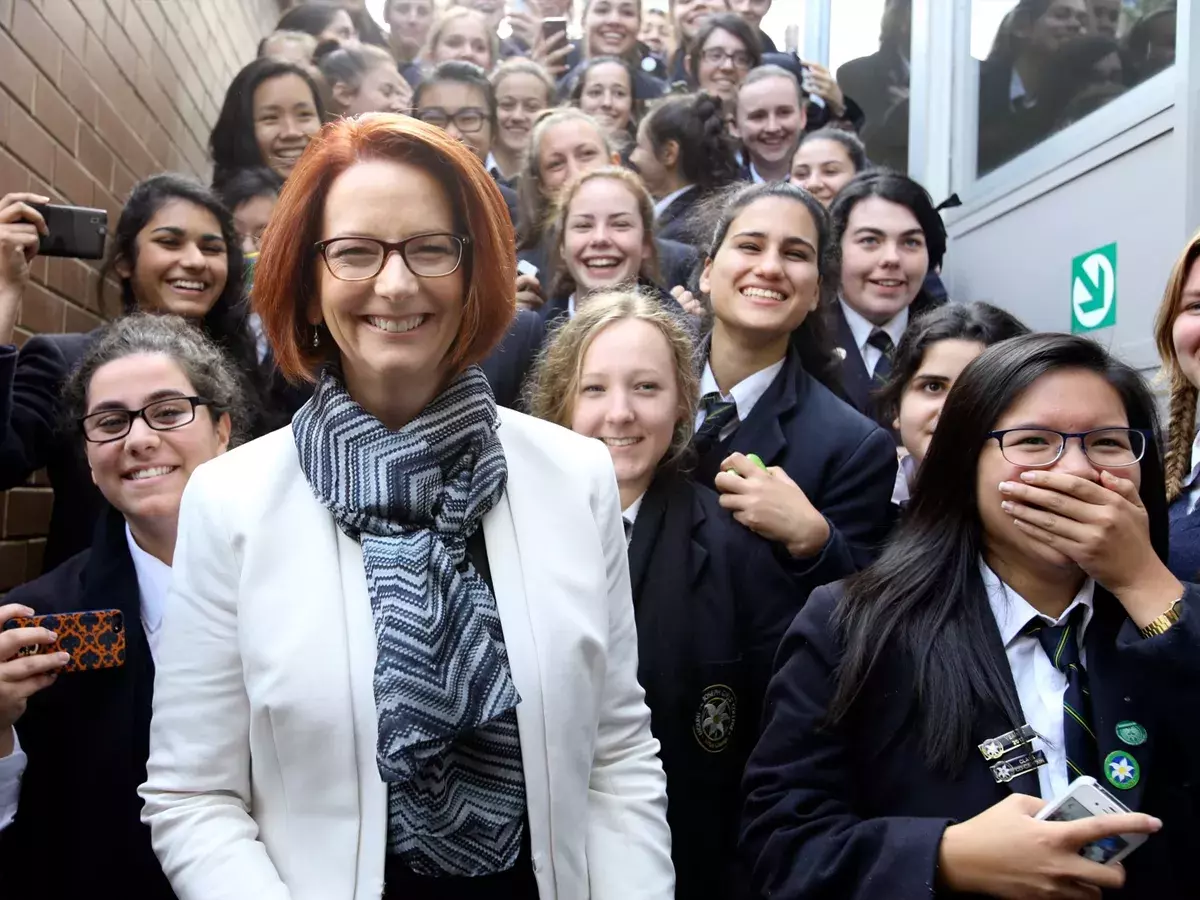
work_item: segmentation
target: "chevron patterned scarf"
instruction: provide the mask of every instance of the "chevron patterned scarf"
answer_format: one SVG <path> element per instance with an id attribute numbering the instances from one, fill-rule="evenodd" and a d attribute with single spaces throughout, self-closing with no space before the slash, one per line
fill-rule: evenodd
<path id="1" fill-rule="evenodd" d="M 396 432 L 388 429 L 351 399 L 334 370 L 324 372 L 312 398 L 293 418 L 293 432 L 302 468 L 316 497 L 330 511 L 341 530 L 361 543 L 378 647 L 374 684 L 378 720 L 377 766 L 389 790 L 389 849 L 419 874 L 476 876 L 502 871 L 516 863 L 524 827 L 525 795 L 515 708 L 520 699 L 512 681 L 495 597 L 466 557 L 466 542 L 505 491 L 507 472 L 492 392 L 480 368 L 471 366 L 459 376 L 411 422 Z"/>

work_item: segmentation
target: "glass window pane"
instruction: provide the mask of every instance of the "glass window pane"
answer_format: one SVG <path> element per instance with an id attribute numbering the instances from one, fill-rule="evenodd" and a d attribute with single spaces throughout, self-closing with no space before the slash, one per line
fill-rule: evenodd
<path id="1" fill-rule="evenodd" d="M 976 172 L 982 176 L 1106 105 L 1134 86 L 1174 63 L 1177 6 L 1175 0 L 972 0 L 971 53 L 979 75 L 979 125 Z"/>
<path id="2" fill-rule="evenodd" d="M 839 0 L 831 4 L 830 37 L 830 65 L 844 94 L 861 106 L 866 118 L 861 134 L 871 163 L 904 172 L 908 169 L 910 47 L 912 6 L 911 0 Z"/>

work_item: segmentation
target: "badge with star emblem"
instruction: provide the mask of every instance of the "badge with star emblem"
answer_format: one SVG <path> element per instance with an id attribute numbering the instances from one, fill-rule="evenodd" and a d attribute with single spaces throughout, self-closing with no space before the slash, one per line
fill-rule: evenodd
<path id="1" fill-rule="evenodd" d="M 694 717 L 693 728 L 694 736 L 703 749 L 711 753 L 719 753 L 727 747 L 735 725 L 737 710 L 737 698 L 732 689 L 725 685 L 711 685 L 703 691 L 699 707 Z"/>
<path id="2" fill-rule="evenodd" d="M 1104 764 L 1104 774 L 1109 783 L 1118 789 L 1127 790 L 1137 785 L 1140 780 L 1141 771 L 1140 765 L 1132 755 L 1126 751 L 1119 750 L 1111 752 L 1106 758 Z"/>

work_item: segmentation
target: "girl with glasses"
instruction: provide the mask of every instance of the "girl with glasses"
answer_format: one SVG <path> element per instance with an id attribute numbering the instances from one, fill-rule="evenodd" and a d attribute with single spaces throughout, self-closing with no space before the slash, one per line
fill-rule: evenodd
<path id="1" fill-rule="evenodd" d="M 171 900 L 174 896 L 152 852 L 149 833 L 141 822 L 137 788 L 145 778 L 155 665 L 161 661 L 162 620 L 172 600 L 168 597 L 182 494 L 196 467 L 222 454 L 237 439 L 246 420 L 236 376 L 224 353 L 181 317 L 136 313 L 108 325 L 97 335 L 64 388 L 64 405 L 77 449 L 82 449 L 91 477 L 108 503 L 90 546 L 41 577 L 10 592 L 0 608 L 0 625 L 13 617 L 119 609 L 126 655 L 118 668 L 64 672 L 58 648 L 23 661 L 14 657 L 21 648 L 46 649 L 53 638 L 46 629 L 25 627 L 0 632 L 0 860 L 5 869 L 5 890 L 22 894 L 36 890 L 45 877 L 20 862 L 41 847 L 56 846 L 64 863 L 55 874 L 55 892 L 72 895 L 87 891 L 99 868 L 121 861 L 121 878 L 130 894 L 150 900 Z M 61 811 L 76 806 L 81 795 L 90 798 L 86 808 L 64 818 Z"/>
<path id="2" fill-rule="evenodd" d="M 211 191 L 188 177 L 160 174 L 135 185 L 110 237 L 110 246 L 97 283 L 96 309 L 108 307 L 103 285 L 110 276 L 119 280 L 122 310 L 174 314 L 187 320 L 229 354 L 239 372 L 252 421 L 248 429 L 256 434 L 269 430 L 289 413 L 285 400 L 271 392 L 268 381 L 269 364 L 260 366 L 243 299 L 243 251 L 231 214 Z M 75 442 L 60 429 L 62 384 L 97 337 L 94 332 L 34 335 L 19 350 L 14 344 L 0 345 L 0 380 L 13 401 L 0 412 L 0 483 L 5 490 L 23 483 L 33 472 L 45 467 L 55 496 L 44 563 L 47 571 L 88 546 L 103 502 L 78 454 Z M 0 200 L 0 245 L 10 250 L 0 271 L 0 341 L 11 341 L 21 299 L 30 289 L 30 270 L 45 223 L 32 204 L 48 202 L 48 197 L 13 193 Z M 82 264 L 66 259 L 64 267 L 81 295 L 87 288 Z"/>
<path id="3" fill-rule="evenodd" d="M 500 342 L 514 315 L 515 256 L 501 195 L 472 153 L 442 130 L 410 118 L 378 114 L 329 124 L 284 192 L 260 258 L 254 300 L 283 373 L 294 379 L 316 378 L 314 395 L 286 427 L 198 472 L 183 512 L 151 732 L 144 815 L 168 880 L 182 897 L 253 892 L 305 900 L 429 897 L 673 897 L 664 777 L 636 669 L 636 638 L 618 493 L 607 451 L 581 437 L 498 407 L 478 363 Z"/>
<path id="4" fill-rule="evenodd" d="M 1094 896 L 1123 887 L 1130 896 L 1182 898 L 1193 892 L 1187 851 L 1200 836 L 1193 788 L 1196 718 L 1178 714 L 1200 701 L 1200 639 L 1196 587 L 1181 584 L 1167 569 L 1167 514 L 1154 399 L 1138 374 L 1085 338 L 1042 333 L 1015 337 L 990 347 L 966 367 L 946 400 L 905 519 L 879 561 L 857 576 L 815 591 L 785 635 L 767 693 L 765 729 L 747 765 L 743 840 L 755 890 L 774 897 L 989 896 L 1006 898 Z M 1042 822 L 1032 817 L 1082 775 L 1091 776 L 1134 813 Z M 1093 861 L 1130 833 L 1150 835 L 1120 866 Z"/>
<path id="5" fill-rule="evenodd" d="M 762 62 L 761 46 L 755 31 L 740 15 L 725 13 L 708 18 L 700 29 L 685 60 L 689 83 L 694 89 L 707 92 L 722 99 L 731 117 L 736 104 L 738 89 L 748 73 Z"/>

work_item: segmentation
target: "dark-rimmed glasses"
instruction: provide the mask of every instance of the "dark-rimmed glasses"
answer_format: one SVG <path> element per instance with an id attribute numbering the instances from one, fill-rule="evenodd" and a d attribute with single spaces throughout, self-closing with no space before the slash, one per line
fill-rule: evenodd
<path id="1" fill-rule="evenodd" d="M 185 397 L 171 397 L 155 401 L 138 410 L 106 409 L 82 417 L 78 420 L 85 439 L 93 443 L 106 443 L 120 439 L 128 435 L 135 420 L 141 418 L 154 431 L 169 431 L 183 427 L 194 422 L 196 407 L 210 405 L 212 401 L 196 396 Z"/>
<path id="2" fill-rule="evenodd" d="M 388 257 L 394 252 L 398 252 L 413 275 L 430 278 L 447 276 L 457 270 L 462 260 L 465 246 L 469 243 L 469 238 L 441 232 L 416 235 L 397 242 L 388 242 L 366 237 L 341 237 L 315 243 L 315 248 L 322 256 L 329 271 L 336 278 L 343 281 L 363 281 L 377 276 L 383 268 Z"/>
<path id="3" fill-rule="evenodd" d="M 439 107 L 431 107 L 417 111 L 416 117 L 429 124 L 444 130 L 451 123 L 463 134 L 469 134 L 479 132 L 489 117 L 485 110 L 472 107 L 464 108 L 451 113 Z"/>
<path id="4" fill-rule="evenodd" d="M 1143 458 L 1147 444 L 1147 431 L 1129 428 L 1107 428 L 1078 433 L 1066 433 L 1048 429 L 1026 428 L 1015 428 L 989 432 L 987 436 L 999 442 L 1002 455 L 1011 464 L 1028 468 L 1050 467 L 1062 457 L 1068 440 L 1078 439 L 1085 455 L 1094 465 L 1105 468 L 1119 468 L 1133 465 Z"/>
<path id="5" fill-rule="evenodd" d="M 713 65 L 720 66 L 724 64 L 726 60 L 730 61 L 735 68 L 749 70 L 753 62 L 753 56 L 745 50 L 729 51 L 722 48 L 709 48 L 702 51 L 701 56 L 705 62 Z"/>

